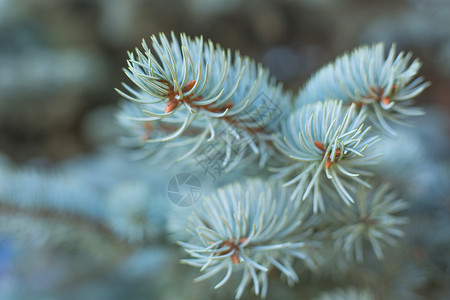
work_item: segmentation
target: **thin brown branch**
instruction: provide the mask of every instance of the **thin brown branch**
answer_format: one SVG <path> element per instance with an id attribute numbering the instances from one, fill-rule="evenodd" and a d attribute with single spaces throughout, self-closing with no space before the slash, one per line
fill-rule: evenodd
<path id="1" fill-rule="evenodd" d="M 52 209 L 46 208 L 25 207 L 7 203 L 0 202 L 0 214 L 9 215 L 19 215 L 44 220 L 51 220 L 56 221 L 76 227 L 80 228 L 81 230 L 94 231 L 110 242 L 115 244 L 119 244 L 123 247 L 129 248 L 129 246 L 117 237 L 117 235 L 108 227 L 101 223 L 97 220 L 84 216 L 75 213 L 61 212 Z"/>

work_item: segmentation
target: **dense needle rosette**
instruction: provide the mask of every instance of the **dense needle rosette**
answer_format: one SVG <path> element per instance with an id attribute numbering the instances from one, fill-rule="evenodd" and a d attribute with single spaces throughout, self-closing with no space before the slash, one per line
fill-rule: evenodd
<path id="1" fill-rule="evenodd" d="M 355 257 L 358 262 L 362 262 L 364 258 L 364 243 L 368 242 L 371 246 L 378 259 L 383 259 L 382 245 L 387 244 L 395 246 L 400 238 L 404 235 L 401 226 L 407 223 L 407 217 L 400 215 L 408 206 L 406 202 L 397 197 L 397 193 L 391 190 L 389 184 L 383 184 L 370 191 L 365 187 L 360 184 L 355 199 L 355 204 L 351 206 L 336 205 L 332 211 L 330 218 L 334 228 L 333 233 L 336 248 L 343 249 L 348 257 Z"/>
<path id="2" fill-rule="evenodd" d="M 192 238 L 187 242 L 179 242 L 192 257 L 183 261 L 193 266 L 200 267 L 205 273 L 196 280 L 203 280 L 221 272 L 225 273 L 224 278 L 215 286 L 218 288 L 227 282 L 233 272 L 243 272 L 242 278 L 237 290 L 236 298 L 240 298 L 246 286 L 252 281 L 255 293 L 264 297 L 267 291 L 268 283 L 268 272 L 275 267 L 287 278 L 289 283 L 297 282 L 298 278 L 292 264 L 295 258 L 300 259 L 310 267 L 314 267 L 313 261 L 309 255 L 314 244 L 307 239 L 312 232 L 311 226 L 306 225 L 310 209 L 305 208 L 303 204 L 290 201 L 288 191 L 271 181 L 249 180 L 242 184 L 236 183 L 220 189 L 205 199 L 202 207 L 198 208 L 190 217 L 187 228 Z"/>
<path id="3" fill-rule="evenodd" d="M 290 199 L 300 198 L 304 200 L 312 193 L 313 205 L 314 212 L 324 208 L 322 193 L 331 184 L 346 204 L 354 203 L 353 197 L 348 191 L 354 183 L 360 183 L 369 186 L 365 181 L 361 179 L 361 175 L 372 175 L 364 169 L 368 165 L 375 164 L 377 155 L 368 151 L 378 141 L 378 137 L 366 137 L 371 127 L 364 128 L 363 122 L 366 116 L 363 110 L 356 112 L 354 104 L 348 108 L 342 106 L 342 101 L 329 100 L 325 102 L 318 102 L 301 107 L 282 123 L 282 133 L 276 144 L 281 153 L 295 161 L 291 164 L 274 170 L 278 173 L 277 177 L 291 178 L 284 186 L 297 185 Z"/>
<path id="4" fill-rule="evenodd" d="M 192 154 L 206 142 L 218 141 L 229 148 L 231 144 L 239 142 L 240 150 L 233 149 L 239 158 L 236 163 L 243 157 L 247 149 L 260 156 L 260 165 L 264 165 L 270 153 L 267 142 L 281 118 L 288 110 L 290 95 L 284 92 L 281 84 L 277 83 L 275 79 L 270 77 L 268 70 L 249 58 L 222 48 L 210 41 L 204 42 L 202 37 L 191 38 L 181 33 L 179 41 L 172 32 L 171 42 L 164 34 L 151 37 L 151 48 L 144 40 L 142 44 L 143 52 L 137 48 L 134 53 L 129 52 L 128 68 L 123 70 L 136 87 L 123 84 L 125 91 L 117 90 L 120 95 L 133 103 L 142 114 L 138 115 L 134 113 L 129 116 L 130 122 L 122 121 L 121 124 L 134 130 L 143 131 L 136 127 L 157 128 L 158 134 L 140 135 L 147 142 L 167 142 L 183 136 L 190 139 L 180 142 L 183 146 L 190 145 L 190 149 L 183 158 Z M 230 149 L 226 149 L 227 153 L 223 161 L 224 166 L 230 163 Z M 126 114 L 124 106 L 121 113 L 123 119 Z"/>
<path id="5" fill-rule="evenodd" d="M 333 62 L 319 70 L 305 85 L 300 91 L 296 100 L 298 106 L 311 102 L 322 101 L 329 99 L 342 99 L 346 103 L 355 103 L 358 107 L 367 106 L 370 120 L 378 127 L 395 136 L 395 132 L 391 127 L 388 121 L 399 121 L 405 116 L 414 116 L 424 114 L 420 108 L 412 107 L 412 99 L 421 93 L 425 88 L 429 86 L 429 82 L 424 82 L 424 77 L 416 77 L 421 66 L 421 62 L 417 59 L 411 62 L 412 53 L 396 53 L 396 48 L 393 44 L 386 58 L 383 42 L 370 46 L 362 46 L 349 53 L 339 57 Z"/>

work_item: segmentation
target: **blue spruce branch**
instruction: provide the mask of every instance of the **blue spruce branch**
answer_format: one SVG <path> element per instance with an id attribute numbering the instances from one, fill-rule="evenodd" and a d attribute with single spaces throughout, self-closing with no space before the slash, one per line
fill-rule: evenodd
<path id="1" fill-rule="evenodd" d="M 148 131 L 139 135 L 144 143 L 168 142 L 183 136 L 182 145 L 189 145 L 189 150 L 177 160 L 182 160 L 192 154 L 206 142 L 216 141 L 220 133 L 220 141 L 227 150 L 227 155 L 223 162 L 224 167 L 230 163 L 231 145 L 238 140 L 243 147 L 234 163 L 236 166 L 249 148 L 253 153 L 261 157 L 260 166 L 264 165 L 270 155 L 266 145 L 283 114 L 287 112 L 290 101 L 290 95 L 283 92 L 282 85 L 270 77 L 268 70 L 247 57 L 242 57 L 237 51 L 233 56 L 230 50 L 225 50 L 209 41 L 204 43 L 202 36 L 192 39 L 183 34 L 180 35 L 180 42 L 173 33 L 170 42 L 164 34 L 151 37 L 151 49 L 144 40 L 142 44 L 143 52 L 137 48 L 135 53 L 129 53 L 128 68 L 125 73 L 137 88 L 124 84 L 125 91 L 117 90 L 122 97 L 133 102 L 142 113 L 128 115 L 130 120 L 141 123 Z M 275 102 L 281 113 L 276 116 L 267 115 L 261 118 L 265 109 L 264 96 Z M 123 125 L 136 127 L 127 121 L 122 121 Z M 155 132 L 153 128 L 160 129 Z"/>
<path id="2" fill-rule="evenodd" d="M 273 182 L 253 179 L 242 183 L 225 186 L 205 199 L 203 205 L 193 212 L 187 227 L 192 238 L 187 242 L 179 242 L 193 258 L 184 259 L 185 263 L 198 267 L 206 273 L 196 279 L 201 280 L 211 277 L 219 272 L 225 272 L 225 276 L 214 288 L 219 288 L 227 282 L 233 272 L 243 272 L 241 281 L 237 289 L 236 298 L 240 298 L 246 286 L 252 281 L 256 295 L 266 296 L 268 286 L 268 272 L 275 267 L 292 283 L 298 281 L 298 276 L 293 266 L 293 259 L 299 259 L 312 269 L 316 266 L 311 255 L 317 248 L 317 241 L 311 241 L 312 229 L 308 225 L 309 209 L 300 204 L 289 200 L 288 190 Z"/>
<path id="3" fill-rule="evenodd" d="M 333 188 L 347 205 L 354 203 L 353 195 L 347 190 L 352 189 L 353 184 L 359 183 L 370 187 L 370 185 L 359 177 L 372 175 L 366 169 L 368 165 L 375 164 L 378 154 L 369 151 L 379 139 L 376 135 L 367 137 L 370 127 L 365 128 L 363 123 L 366 117 L 364 110 L 357 112 L 354 105 L 347 108 L 343 106 L 342 101 L 330 100 L 324 102 L 319 102 L 303 106 L 282 123 L 281 132 L 276 144 L 282 154 L 294 161 L 288 165 L 280 168 L 274 168 L 278 177 L 286 177 L 290 179 L 284 186 L 297 185 L 291 196 L 292 200 L 297 199 L 306 200 L 311 195 L 314 211 L 324 210 L 325 206 L 322 194 L 327 190 L 327 185 Z"/>
<path id="4" fill-rule="evenodd" d="M 430 83 L 424 82 L 424 78 L 417 75 L 422 63 L 417 59 L 411 62 L 412 53 L 405 54 L 401 52 L 396 55 L 396 45 L 391 47 L 387 56 L 385 58 L 383 42 L 369 46 L 362 46 L 354 50 L 350 54 L 345 54 L 315 73 L 299 92 L 295 102 L 298 107 L 308 103 L 318 101 L 324 101 L 328 99 L 342 99 L 346 104 L 354 103 L 359 107 L 367 107 L 370 120 L 379 128 L 395 136 L 395 130 L 388 124 L 392 121 L 400 122 L 403 117 L 422 115 L 423 110 L 412 106 L 412 99 L 421 93 Z"/>

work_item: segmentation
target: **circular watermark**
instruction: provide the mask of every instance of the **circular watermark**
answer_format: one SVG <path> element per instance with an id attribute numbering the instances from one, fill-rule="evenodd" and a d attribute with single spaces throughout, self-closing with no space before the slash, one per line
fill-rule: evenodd
<path id="1" fill-rule="evenodd" d="M 200 180 L 195 175 L 188 173 L 180 173 L 170 179 L 168 186 L 168 196 L 171 202 L 175 205 L 181 207 L 188 207 L 194 205 L 200 198 L 202 193 L 202 189 Z"/>

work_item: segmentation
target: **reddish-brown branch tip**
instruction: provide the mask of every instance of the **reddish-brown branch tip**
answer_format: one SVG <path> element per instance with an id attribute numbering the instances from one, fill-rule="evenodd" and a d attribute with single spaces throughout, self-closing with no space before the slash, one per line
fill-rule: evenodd
<path id="1" fill-rule="evenodd" d="M 325 155 L 325 147 L 323 143 L 316 141 L 314 141 L 315 146 L 324 153 L 322 154 Z M 330 157 L 331 155 L 331 153 L 328 153 L 326 163 L 325 161 L 325 165 L 327 169 L 331 166 L 333 162 Z M 335 153 L 335 161 L 341 154 L 341 150 L 338 148 Z"/>
<path id="2" fill-rule="evenodd" d="M 326 151 L 325 150 L 323 143 L 316 141 L 314 141 L 315 146 L 320 150 L 322 151 Z"/>

